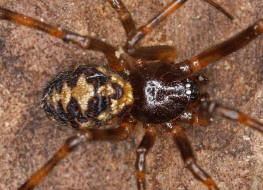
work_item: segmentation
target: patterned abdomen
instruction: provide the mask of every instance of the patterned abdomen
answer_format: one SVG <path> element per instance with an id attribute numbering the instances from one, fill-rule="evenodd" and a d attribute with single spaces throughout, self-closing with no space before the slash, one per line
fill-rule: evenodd
<path id="1" fill-rule="evenodd" d="M 45 89 L 43 95 L 43 108 L 49 117 L 64 124 L 68 124 L 74 128 L 94 127 L 98 125 L 105 125 L 116 116 L 120 114 L 133 103 L 133 98 L 132 89 L 130 83 L 121 78 L 118 74 L 112 73 L 108 71 L 103 67 L 94 67 L 85 65 L 81 65 L 76 70 L 72 71 L 63 72 L 57 75 L 48 85 Z"/>

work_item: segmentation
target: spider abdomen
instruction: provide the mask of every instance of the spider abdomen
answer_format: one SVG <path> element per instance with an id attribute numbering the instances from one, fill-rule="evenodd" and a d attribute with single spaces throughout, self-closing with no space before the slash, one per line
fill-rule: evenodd
<path id="1" fill-rule="evenodd" d="M 188 106 L 191 103 L 197 98 L 198 94 L 198 90 L 196 85 L 193 80 L 186 77 L 182 72 L 171 65 L 162 63 L 151 63 L 153 64 L 148 64 L 138 71 L 131 73 L 131 83 L 133 87 L 134 93 L 134 104 L 131 112 L 135 118 L 144 122 L 151 123 L 160 123 L 167 122 L 175 118 L 181 114 Z"/>
<path id="2" fill-rule="evenodd" d="M 44 91 L 43 98 L 43 106 L 45 111 L 50 118 L 78 129 L 79 128 L 92 127 L 108 123 L 111 119 L 120 114 L 133 103 L 133 97 L 131 85 L 117 74 L 110 72 L 105 67 L 97 67 L 84 65 L 80 65 L 76 70 L 59 73 L 48 85 Z"/>

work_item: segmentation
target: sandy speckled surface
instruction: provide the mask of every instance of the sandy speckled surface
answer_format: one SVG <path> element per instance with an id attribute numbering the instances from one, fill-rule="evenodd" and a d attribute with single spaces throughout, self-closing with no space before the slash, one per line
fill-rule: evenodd
<path id="1" fill-rule="evenodd" d="M 38 168 L 42 166 L 72 133 L 73 130 L 57 126 L 47 119 L 40 106 L 42 90 L 46 83 L 58 72 L 64 70 L 74 63 L 97 62 L 105 63 L 105 59 L 101 54 L 90 51 L 84 51 L 73 45 L 64 43 L 45 34 L 0 20 L 0 189 L 7 190 L 14 190 L 20 185 Z M 186 133 L 191 141 L 199 163 L 216 181 L 221 190 L 258 190 L 263 189 L 263 136 L 257 132 L 226 120 L 218 120 L 207 128 L 195 127 L 187 129 Z M 233 23 L 202 1 L 189 0 L 186 4 L 153 32 L 141 43 L 145 45 L 152 45 L 165 44 L 174 45 L 178 50 L 179 55 L 178 61 L 193 56 L 208 47 L 231 36 L 263 16 L 263 0 L 216 0 L 234 15 L 237 20 Z M 36 189 L 41 190 L 136 190 L 136 184 L 134 172 L 135 150 L 143 134 L 143 130 L 139 127 L 132 136 L 126 141 L 118 143 L 96 142 L 82 146 L 61 163 Z M 208 67 L 204 71 L 210 80 L 207 90 L 213 98 L 224 104 L 237 108 L 259 119 L 263 118 L 263 35 L 247 47 Z M 124 31 L 119 22 L 116 14 L 105 0 L 0 0 L 0 6 L 23 13 L 79 33 L 83 35 L 95 35 L 114 45 L 119 45 L 125 42 Z M 154 147 L 147 157 L 147 182 L 148 190 L 206 190 L 207 188 L 195 180 L 189 172 L 184 168 L 178 151 L 169 135 L 163 129 L 158 128 L 158 136 Z M 171 0 L 123 0 L 139 26 L 159 12 Z"/>

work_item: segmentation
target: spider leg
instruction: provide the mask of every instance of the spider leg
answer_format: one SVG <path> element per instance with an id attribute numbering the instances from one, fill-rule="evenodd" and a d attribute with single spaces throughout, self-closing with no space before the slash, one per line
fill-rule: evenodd
<path id="1" fill-rule="evenodd" d="M 161 61 L 170 62 L 168 63 L 174 62 L 175 58 L 177 57 L 177 53 L 175 47 L 164 45 L 160 46 L 154 46 L 144 47 L 140 47 L 133 49 L 129 49 L 128 51 L 131 56 L 136 58 L 138 59 L 142 59 L 150 61 L 154 61 L 157 60 Z"/>
<path id="2" fill-rule="evenodd" d="M 250 26 L 246 29 L 234 36 L 229 39 L 210 48 L 202 52 L 198 55 L 192 58 L 181 63 L 175 64 L 176 67 L 178 67 L 187 74 L 190 75 L 196 71 L 197 71 L 205 67 L 209 64 L 214 62 L 240 49 L 245 46 L 254 39 L 263 33 L 263 19 L 260 19 L 252 25 Z"/>
<path id="3" fill-rule="evenodd" d="M 262 133 L 263 133 L 263 123 L 239 111 L 217 103 L 213 101 L 205 101 L 207 102 L 203 102 L 200 107 L 200 111 L 202 114 L 203 115 L 208 115 L 205 117 L 209 118 L 210 117 L 217 116 L 225 118 L 242 124 L 249 127 L 257 130 Z"/>
<path id="4" fill-rule="evenodd" d="M 152 19 L 147 22 L 148 23 L 138 28 L 132 35 L 128 36 L 128 39 L 126 45 L 127 49 L 132 48 L 136 44 L 149 33 L 159 24 L 163 21 L 170 15 L 183 5 L 187 0 L 174 0 L 166 6 L 163 11 L 156 16 Z M 228 18 L 233 19 L 233 17 L 225 10 L 222 7 L 211 0 L 201 0 L 208 3 L 213 6 L 227 16 Z"/>
<path id="5" fill-rule="evenodd" d="M 207 114 L 207 112 L 203 110 L 201 110 L 201 105 L 205 102 L 209 101 L 209 97 L 208 93 L 204 93 L 199 95 L 199 99 L 195 102 L 190 105 L 189 106 L 177 119 L 176 121 L 179 123 L 187 123 L 192 125 L 207 126 L 211 123 L 213 118 L 211 115 L 212 114 Z M 206 83 L 206 81 L 202 81 L 205 83 Z"/>
<path id="6" fill-rule="evenodd" d="M 202 86 L 208 84 L 209 80 L 204 74 L 196 73 L 192 75 L 189 77 L 189 78 L 197 83 L 197 85 Z M 207 96 L 209 94 L 202 94 L 201 97 L 205 96 L 203 95 Z"/>
<path id="7" fill-rule="evenodd" d="M 126 34 L 128 37 L 131 33 L 132 32 L 136 30 L 135 24 L 130 13 L 122 2 L 121 0 L 108 0 L 108 1 L 111 5 L 114 10 L 118 13 L 119 17 L 120 20 L 126 32 Z"/>
<path id="8" fill-rule="evenodd" d="M 237 110 L 228 107 L 209 100 L 206 96 L 206 94 L 204 94 L 198 101 L 191 105 L 189 107 L 183 114 L 181 114 L 177 121 L 185 123 L 196 124 L 202 126 L 206 126 L 211 123 L 211 119 L 214 117 L 220 117 L 228 119 L 242 124 L 249 127 L 257 130 L 263 133 L 263 123 Z"/>
<path id="9" fill-rule="evenodd" d="M 6 20 L 38 30 L 48 33 L 48 34 L 57 38 L 61 39 L 66 42 L 71 42 L 79 46 L 84 49 L 88 49 L 103 52 L 105 55 L 109 63 L 110 67 L 116 70 L 120 71 L 124 70 L 125 66 L 122 65 L 120 60 L 116 57 L 116 48 L 98 39 L 87 36 L 82 36 L 78 34 L 69 31 L 56 26 L 51 25 L 25 15 L 14 12 L 1 7 L 0 8 L 0 19 L 2 19 Z"/>
<path id="10" fill-rule="evenodd" d="M 147 22 L 148 23 L 138 28 L 133 34 L 133 35 L 128 36 L 128 39 L 126 45 L 128 47 L 127 49 L 131 48 L 155 28 L 159 23 L 163 21 L 176 10 L 184 4 L 187 0 L 174 0 L 166 6 L 162 12 L 152 19 Z"/>
<path id="11" fill-rule="evenodd" d="M 218 4 L 211 0 L 202 0 L 208 3 L 219 11 L 221 12 L 227 17 L 232 20 L 235 18 L 222 7 Z"/>
<path id="12" fill-rule="evenodd" d="M 210 189 L 208 190 L 218 190 L 218 188 L 212 178 L 201 168 L 197 165 L 196 160 L 193 153 L 190 143 L 187 137 L 181 127 L 176 124 L 168 123 L 166 123 L 166 126 L 169 128 L 170 132 L 174 139 L 181 153 L 181 155 L 186 166 L 189 169 L 196 179 L 200 181 Z"/>
<path id="13" fill-rule="evenodd" d="M 211 123 L 213 117 L 212 117 L 209 115 L 204 114 L 195 110 L 191 110 L 192 107 L 189 107 L 191 108 L 185 111 L 178 117 L 177 122 L 180 123 L 187 123 L 192 125 L 207 126 Z"/>
<path id="14" fill-rule="evenodd" d="M 55 154 L 46 164 L 32 175 L 23 185 L 18 188 L 18 190 L 31 190 L 35 188 L 49 173 L 55 166 L 71 152 L 76 149 L 79 145 L 87 141 L 91 141 L 114 140 L 123 140 L 129 137 L 132 131 L 134 125 L 134 121 L 129 117 L 125 117 L 123 121 L 119 127 L 111 129 L 107 129 L 103 130 L 99 129 L 85 129 L 79 132 L 78 134 L 67 139 L 65 143 Z"/>
<path id="15" fill-rule="evenodd" d="M 147 128 L 144 136 L 136 152 L 137 152 L 137 157 L 135 166 L 136 168 L 136 172 L 137 186 L 138 190 L 144 190 L 146 189 L 145 180 L 145 166 L 146 156 L 150 149 L 153 145 L 155 140 L 156 135 L 156 131 L 155 126 L 151 125 L 148 125 L 148 128 Z"/>

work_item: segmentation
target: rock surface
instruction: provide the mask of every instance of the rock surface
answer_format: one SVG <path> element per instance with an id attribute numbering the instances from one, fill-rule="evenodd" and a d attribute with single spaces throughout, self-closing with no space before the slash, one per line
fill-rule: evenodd
<path id="1" fill-rule="evenodd" d="M 56 73 L 68 69 L 73 63 L 106 63 L 102 54 L 83 50 L 71 44 L 66 44 L 59 40 L 42 33 L 4 21 L 0 21 L 0 172 L 0 189 L 7 190 L 14 190 L 20 185 L 34 172 L 45 163 L 73 132 L 72 130 L 55 124 L 46 117 L 40 105 L 42 91 L 45 85 Z M 201 127 L 195 126 L 185 130 L 192 143 L 198 162 L 214 179 L 221 190 L 258 190 L 263 189 L 263 136 L 259 133 L 235 123 L 218 119 L 208 127 Z M 146 45 L 174 45 L 178 50 L 178 61 L 191 57 L 208 47 L 228 38 L 263 17 L 263 0 L 237 0 L 233 1 L 221 0 L 216 0 L 236 18 L 233 23 L 217 11 L 202 1 L 187 1 L 187 3 L 149 35 L 141 44 Z M 103 142 L 97 142 L 84 145 L 59 164 L 41 184 L 37 189 L 72 190 L 132 190 L 136 189 L 136 183 L 134 169 L 135 151 L 143 134 L 142 128 L 138 127 L 133 135 L 126 141 L 117 143 Z M 210 80 L 207 90 L 211 97 L 221 103 L 234 107 L 259 119 L 263 117 L 263 74 L 263 35 L 243 49 L 207 67 L 204 71 Z M 54 0 L 50 1 L 42 0 L 0 0 L 0 6 L 28 15 L 79 33 L 83 35 L 90 35 L 105 39 L 109 43 L 116 45 L 124 44 L 126 37 L 116 14 L 105 0 Z M 147 190 L 205 190 L 208 189 L 192 177 L 189 171 L 184 168 L 178 151 L 169 135 L 159 126 L 155 145 L 147 157 Z M 154 16 L 171 0 L 122 0 L 131 12 L 138 27 Z"/>

